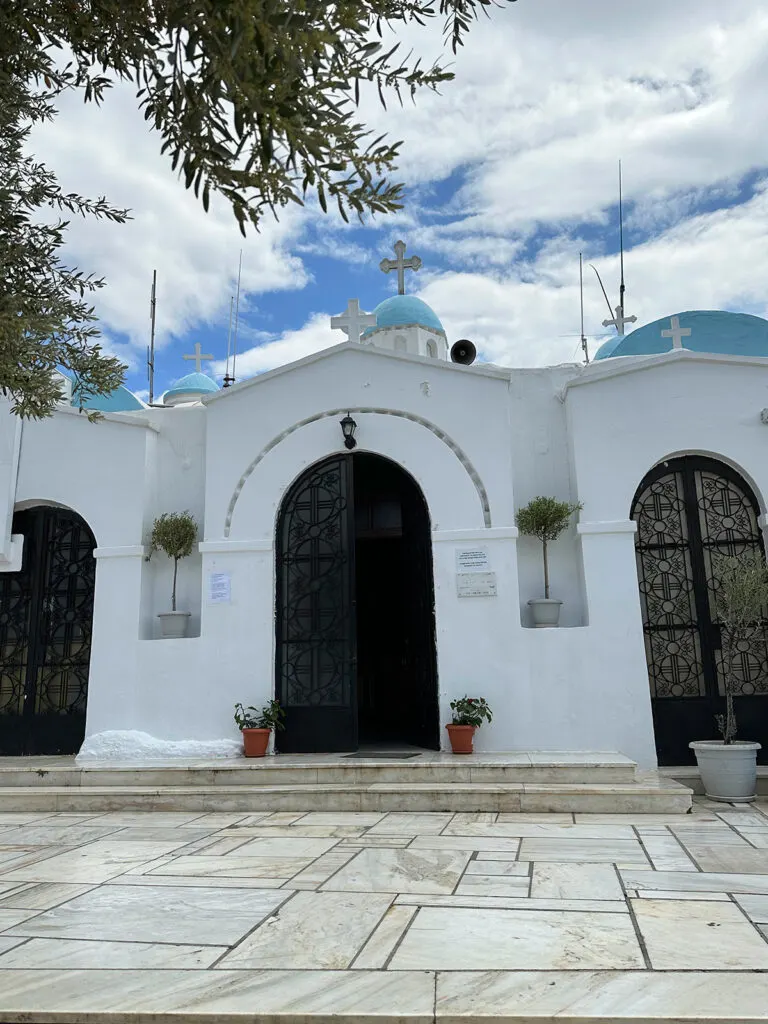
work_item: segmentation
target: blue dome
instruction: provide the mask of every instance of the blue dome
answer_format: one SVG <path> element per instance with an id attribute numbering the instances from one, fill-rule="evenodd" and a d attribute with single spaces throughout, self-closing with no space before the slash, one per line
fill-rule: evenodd
<path id="1" fill-rule="evenodd" d="M 686 311 L 673 316 L 657 320 L 634 331 L 622 338 L 610 339 L 599 351 L 595 358 L 647 355 L 662 353 L 681 347 L 694 352 L 726 354 L 747 357 L 768 357 L 768 320 L 749 314 L 720 311 Z M 617 342 L 609 353 L 603 351 L 612 342 Z M 679 329 L 676 340 L 671 336 Z"/>
<path id="2" fill-rule="evenodd" d="M 102 395 L 87 396 L 82 403 L 83 408 L 102 412 L 126 412 L 143 410 L 145 407 L 138 398 L 124 386 L 120 385 L 110 393 Z M 80 402 L 76 387 L 73 389 L 72 406 L 79 408 Z"/>
<path id="3" fill-rule="evenodd" d="M 426 303 L 412 295 L 397 295 L 387 298 L 372 310 L 377 319 L 377 328 L 368 328 L 363 334 L 363 338 L 377 329 L 388 327 L 404 326 L 414 324 L 444 333 L 443 327 L 438 317 Z"/>
<path id="4" fill-rule="evenodd" d="M 200 372 L 193 372 L 183 377 L 179 380 L 164 394 L 163 398 L 164 404 L 170 396 L 170 398 L 190 394 L 212 393 L 217 392 L 219 388 L 215 381 L 207 375 Z"/>
<path id="5" fill-rule="evenodd" d="M 613 355 L 615 350 L 621 341 L 623 340 L 621 336 L 617 335 L 603 342 L 594 355 L 593 360 L 595 361 L 608 358 Z"/>

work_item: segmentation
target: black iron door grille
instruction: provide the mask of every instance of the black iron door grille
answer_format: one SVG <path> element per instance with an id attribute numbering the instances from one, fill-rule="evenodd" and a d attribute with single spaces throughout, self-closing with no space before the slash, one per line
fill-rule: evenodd
<path id="1" fill-rule="evenodd" d="M 0 753 L 72 753 L 78 749 L 84 737 L 95 582 L 94 538 L 86 523 L 72 511 L 41 506 L 15 514 L 13 531 L 24 536 L 23 565 L 19 573 L 0 574 Z"/>
<path id="2" fill-rule="evenodd" d="M 644 479 L 634 499 L 632 514 L 638 526 L 636 549 L 644 632 L 659 760 L 662 765 L 692 763 L 688 741 L 716 737 L 715 714 L 722 712 L 724 688 L 723 659 L 731 657 L 730 637 L 717 619 L 715 597 L 720 559 L 763 553 L 756 498 L 744 480 L 728 466 L 703 457 L 684 457 L 659 465 Z M 768 633 L 764 622 L 741 653 L 737 709 L 740 737 L 768 742 Z"/>

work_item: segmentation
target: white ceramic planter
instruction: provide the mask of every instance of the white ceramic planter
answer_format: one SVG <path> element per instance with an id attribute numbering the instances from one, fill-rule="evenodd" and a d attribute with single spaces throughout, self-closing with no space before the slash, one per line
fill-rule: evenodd
<path id="1" fill-rule="evenodd" d="M 756 767 L 756 755 L 762 744 L 756 742 L 738 741 L 725 745 L 721 739 L 689 742 L 689 747 L 695 751 L 697 762 L 706 796 L 715 800 L 730 802 L 749 802 L 755 799 L 757 774 Z"/>
<path id="2" fill-rule="evenodd" d="M 534 625 L 537 628 L 542 628 L 557 627 L 559 622 L 560 610 L 563 602 L 556 599 L 541 598 L 539 599 L 530 599 L 527 604 L 531 607 Z"/>
<path id="3" fill-rule="evenodd" d="M 162 637 L 178 639 L 184 637 L 191 613 L 183 611 L 161 613 L 157 616 L 160 620 Z"/>

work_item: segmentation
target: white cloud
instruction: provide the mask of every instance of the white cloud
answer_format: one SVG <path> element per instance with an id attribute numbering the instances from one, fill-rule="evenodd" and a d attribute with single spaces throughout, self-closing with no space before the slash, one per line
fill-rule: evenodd
<path id="1" fill-rule="evenodd" d="M 330 314 L 314 313 L 302 328 L 288 331 L 277 337 L 245 350 L 237 356 L 236 374 L 238 381 L 296 360 L 346 340 L 346 336 L 340 332 L 331 330 L 329 322 Z M 223 360 L 213 364 L 213 372 L 218 375 L 223 375 L 226 364 Z"/>

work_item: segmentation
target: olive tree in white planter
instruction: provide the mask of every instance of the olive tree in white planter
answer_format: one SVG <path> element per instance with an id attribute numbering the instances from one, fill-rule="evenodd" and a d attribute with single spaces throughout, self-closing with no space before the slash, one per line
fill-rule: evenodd
<path id="1" fill-rule="evenodd" d="M 722 559 L 715 567 L 715 604 L 723 638 L 722 667 L 726 706 L 725 714 L 715 716 L 722 739 L 693 741 L 689 745 L 695 752 L 705 793 L 709 798 L 730 802 L 749 802 L 756 797 L 756 756 L 762 744 L 736 739 L 737 725 L 733 697 L 742 678 L 740 670 L 742 659 L 755 641 L 763 643 L 764 620 L 768 604 L 768 568 L 760 554 L 743 559 L 733 558 Z"/>
<path id="2" fill-rule="evenodd" d="M 542 542 L 544 587 L 544 597 L 529 600 L 528 604 L 532 611 L 534 625 L 538 628 L 554 627 L 558 625 L 562 600 L 550 598 L 550 588 L 548 554 L 548 545 L 562 534 L 568 526 L 571 516 L 582 509 L 582 503 L 561 502 L 554 498 L 538 496 L 516 513 L 516 524 L 521 534 L 537 537 Z"/>
<path id="3" fill-rule="evenodd" d="M 177 610 L 176 603 L 177 573 L 179 560 L 190 555 L 197 538 L 198 529 L 196 521 L 188 511 L 173 513 L 166 513 L 155 519 L 150 540 L 150 556 L 156 551 L 161 551 L 174 560 L 171 602 L 171 611 L 159 614 L 162 636 L 166 638 L 182 638 L 185 634 L 190 612 Z"/>

